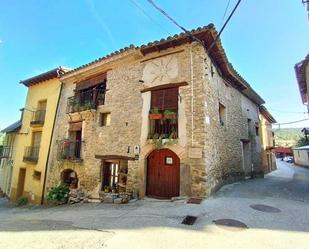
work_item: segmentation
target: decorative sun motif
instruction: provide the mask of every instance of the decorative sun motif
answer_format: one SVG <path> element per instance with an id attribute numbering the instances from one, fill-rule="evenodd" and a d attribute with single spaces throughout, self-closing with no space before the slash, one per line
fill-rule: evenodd
<path id="1" fill-rule="evenodd" d="M 172 56 L 168 56 L 166 57 L 159 58 L 148 62 L 145 67 L 143 73 L 143 81 L 148 85 L 158 85 L 164 83 L 169 83 L 170 81 L 178 76 L 178 63 L 176 58 Z"/>

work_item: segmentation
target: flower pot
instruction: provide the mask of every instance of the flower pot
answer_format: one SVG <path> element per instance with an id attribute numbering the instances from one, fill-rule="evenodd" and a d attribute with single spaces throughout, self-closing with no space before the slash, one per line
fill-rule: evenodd
<path id="1" fill-rule="evenodd" d="M 149 119 L 155 120 L 160 119 L 162 119 L 162 114 L 158 113 L 159 114 L 149 114 Z"/>

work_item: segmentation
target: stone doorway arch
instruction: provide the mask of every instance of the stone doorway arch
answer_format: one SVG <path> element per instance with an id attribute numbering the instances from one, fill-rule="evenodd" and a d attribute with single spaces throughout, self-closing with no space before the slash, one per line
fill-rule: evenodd
<path id="1" fill-rule="evenodd" d="M 174 197 L 179 196 L 180 188 L 180 160 L 178 156 L 172 151 L 168 149 L 162 149 L 158 150 L 155 150 L 150 153 L 147 159 L 147 175 L 146 194 L 153 197 L 160 198 L 170 198 Z"/>

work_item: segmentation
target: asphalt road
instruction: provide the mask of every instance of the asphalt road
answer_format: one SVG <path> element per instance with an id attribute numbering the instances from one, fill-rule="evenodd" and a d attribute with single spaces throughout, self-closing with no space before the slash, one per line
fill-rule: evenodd
<path id="1" fill-rule="evenodd" d="M 286 248 L 309 249 L 309 170 L 293 166 L 284 162 L 278 161 L 278 170 L 268 175 L 263 179 L 250 180 L 225 186 L 214 196 L 203 201 L 200 205 L 188 204 L 183 201 L 170 202 L 147 199 L 124 205 L 96 203 L 48 208 L 44 207 L 33 207 L 19 208 L 11 207 L 4 199 L 0 199 L 0 248 L 29 248 L 33 249 L 40 248 L 54 249 L 67 248 L 114 248 L 138 249 L 143 248 L 187 248 L 261 248 L 265 249 L 270 248 L 280 249 Z M 232 219 L 243 223 L 246 227 L 235 227 L 235 223 L 228 223 L 233 226 L 218 226 L 213 222 L 221 219 Z M 180 224 L 186 215 L 196 216 L 197 220 L 192 226 Z M 259 211 L 251 207 L 255 205 L 265 211 Z"/>

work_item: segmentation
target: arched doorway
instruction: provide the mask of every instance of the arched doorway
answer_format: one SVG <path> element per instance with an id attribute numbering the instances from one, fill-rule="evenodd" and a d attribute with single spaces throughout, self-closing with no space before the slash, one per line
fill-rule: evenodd
<path id="1" fill-rule="evenodd" d="M 63 171 L 62 170 L 61 177 L 61 181 L 72 189 L 74 189 L 78 188 L 78 178 L 76 172 L 71 169 L 67 169 Z"/>
<path id="2" fill-rule="evenodd" d="M 148 157 L 147 162 L 147 182 L 146 195 L 159 198 L 169 198 L 179 196 L 180 180 L 180 159 L 175 153 L 168 149 L 163 149 L 161 150 L 156 150 L 152 151 Z"/>

